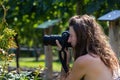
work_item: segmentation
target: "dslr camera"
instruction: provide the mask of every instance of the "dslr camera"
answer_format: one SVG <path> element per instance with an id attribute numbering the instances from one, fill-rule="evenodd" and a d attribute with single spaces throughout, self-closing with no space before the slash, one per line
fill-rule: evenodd
<path id="1" fill-rule="evenodd" d="M 43 41 L 44 45 L 49 45 L 54 46 L 58 45 L 56 43 L 56 40 L 58 40 L 62 47 L 71 47 L 71 45 L 72 44 L 68 43 L 69 34 L 70 35 L 68 31 L 64 31 L 63 33 L 62 31 L 62 35 L 46 35 L 43 37 Z"/>

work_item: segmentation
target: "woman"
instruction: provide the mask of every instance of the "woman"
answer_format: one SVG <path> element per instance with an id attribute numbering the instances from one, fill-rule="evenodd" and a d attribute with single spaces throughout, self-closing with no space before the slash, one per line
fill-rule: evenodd
<path id="1" fill-rule="evenodd" d="M 74 53 L 74 61 L 72 69 L 68 72 L 70 73 L 65 73 L 64 69 L 63 71 L 62 69 L 61 76 L 61 80 L 113 80 L 117 77 L 118 77 L 119 64 L 118 60 L 110 46 L 106 37 L 101 28 L 101 27 L 95 20 L 92 16 L 84 15 L 82 16 L 73 16 L 69 21 L 69 31 L 70 35 L 68 41 L 70 43 L 71 43 Z M 61 45 L 59 43 L 57 39 L 56 42 L 59 48 L 61 49 Z"/>

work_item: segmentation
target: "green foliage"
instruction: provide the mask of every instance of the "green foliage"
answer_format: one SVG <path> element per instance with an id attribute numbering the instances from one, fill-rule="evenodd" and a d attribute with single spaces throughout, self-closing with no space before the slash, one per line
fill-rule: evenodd
<path id="1" fill-rule="evenodd" d="M 11 62 L 15 55 L 13 54 L 9 54 L 5 51 L 2 49 L 0 49 L 0 60 L 4 61 L 2 62 L 4 63 L 0 64 L 0 80 L 4 78 L 4 77 L 8 72 L 8 67 L 10 62 Z"/>
<path id="2" fill-rule="evenodd" d="M 8 8 L 8 12 L 6 17 L 7 19 L 7 21 L 11 28 L 13 28 L 18 34 L 19 41 L 22 46 L 22 44 L 25 45 L 30 46 L 30 47 L 34 45 L 35 47 L 36 45 L 39 46 L 40 44 L 40 42 L 42 42 L 41 38 L 43 35 L 43 30 L 40 30 L 36 31 L 36 27 L 40 24 L 47 20 L 52 19 L 62 18 L 60 25 L 56 25 L 57 28 L 53 28 L 53 33 L 57 33 L 55 34 L 61 33 L 61 29 L 62 31 L 66 29 L 67 25 L 66 26 L 66 21 L 68 21 L 68 18 L 75 13 L 75 4 L 74 0 L 68 0 L 70 1 L 64 0 L 33 0 L 19 0 L 21 1 L 15 0 L 5 0 L 4 3 L 4 5 Z M 0 13 L 0 17 L 1 16 L 4 14 Z M 1 9 L 0 11 L 2 11 Z M 56 31 L 58 32 L 55 32 Z"/>
<path id="3" fill-rule="evenodd" d="M 51 34 L 59 34 L 65 30 L 67 30 L 66 29 L 68 25 L 68 21 L 70 17 L 76 14 L 82 13 L 80 14 L 88 14 L 93 15 L 97 18 L 108 12 L 116 9 L 120 9 L 120 0 L 13 0 L 3 0 L 3 4 L 7 7 L 8 11 L 7 16 L 6 16 L 8 24 L 9 24 L 9 28 L 11 28 L 15 30 L 17 32 L 20 45 L 25 45 L 31 47 L 35 46 L 40 47 L 42 42 L 43 32 L 45 30 L 40 29 L 36 29 L 38 25 L 39 25 L 48 20 L 56 19 L 60 18 L 61 20 L 60 24 L 53 26 L 53 30 Z M 3 14 L 3 9 L 0 8 L 0 21 Z M 108 31 L 107 26 L 104 26 L 105 32 L 106 34 Z M 77 10 L 78 8 L 78 12 Z"/>
<path id="4" fill-rule="evenodd" d="M 15 47 L 16 47 L 16 45 L 14 41 L 14 36 L 16 35 L 15 31 L 9 28 L 8 27 L 8 23 L 7 25 L 6 18 L 7 10 L 3 4 L 1 2 L 1 7 L 3 8 L 4 12 L 4 14 L 1 22 L 0 23 L 0 40 L 1 44 L 0 42 L 0 48 L 6 51 L 8 51 L 8 49 Z"/>
<path id="5" fill-rule="evenodd" d="M 6 18 L 7 8 L 1 3 L 0 2 L 0 7 L 1 5 L 4 11 L 4 13 L 3 18 L 1 23 L 0 21 L 0 60 L 4 62 L 0 64 L 0 80 L 38 80 L 38 79 L 40 80 L 40 77 L 38 77 L 42 69 L 42 67 L 40 66 L 33 72 L 21 72 L 20 74 L 16 72 L 17 73 L 12 72 L 8 72 L 8 67 L 10 63 L 13 59 L 15 55 L 16 54 L 8 54 L 8 50 L 11 48 L 13 48 L 17 47 L 14 41 L 14 37 L 16 34 L 14 30 L 8 28 L 8 23 L 7 25 Z"/>
<path id="6" fill-rule="evenodd" d="M 2 33 L 2 31 L 0 32 L 1 36 L 0 34 L 0 40 L 1 44 L 0 42 L 0 48 L 6 50 L 10 49 L 11 48 L 16 47 L 15 43 L 14 42 L 14 38 L 15 34 L 16 34 L 14 30 L 7 28 L 5 28 Z"/>
<path id="7" fill-rule="evenodd" d="M 119 0 L 88 0 L 88 1 L 86 5 L 86 13 L 90 14 L 95 15 L 96 19 L 97 18 L 106 13 L 110 11 L 118 9 L 119 11 L 120 7 L 120 4 L 119 6 L 120 2 Z M 87 0 L 86 0 L 86 1 L 87 1 Z"/>
<path id="8" fill-rule="evenodd" d="M 3 50 L 1 48 L 0 53 L 0 59 L 3 63 L 0 64 L 0 80 L 42 80 L 41 73 L 43 72 L 44 68 L 40 65 L 33 71 L 28 71 L 30 72 L 26 71 L 22 71 L 19 73 L 16 72 L 18 71 L 14 71 L 8 72 L 8 67 L 9 65 L 12 61 L 15 55 L 13 54 L 9 54 Z"/>
<path id="9" fill-rule="evenodd" d="M 7 10 L 3 4 L 1 3 L 0 2 L 0 7 L 1 5 L 4 11 L 4 15 L 2 21 L 1 23 L 0 21 L 0 61 L 1 59 L 4 63 L 0 65 L 0 79 L 3 79 L 6 73 L 8 72 L 7 69 L 9 65 L 9 61 L 10 63 L 13 58 L 14 56 L 14 54 L 8 54 L 7 50 L 8 52 L 8 49 L 15 47 L 16 47 L 14 40 L 14 38 L 15 34 L 16 34 L 14 30 L 8 28 L 7 29 L 8 25 L 5 18 L 6 18 L 6 14 Z"/>
<path id="10" fill-rule="evenodd" d="M 30 72 L 26 71 L 22 71 L 21 73 L 17 73 L 16 71 L 12 71 L 8 73 L 5 74 L 3 78 L 0 78 L 0 80 L 44 80 L 42 78 L 41 71 L 42 73 L 42 69 L 43 68 L 39 67 L 34 71 L 28 71 Z"/>

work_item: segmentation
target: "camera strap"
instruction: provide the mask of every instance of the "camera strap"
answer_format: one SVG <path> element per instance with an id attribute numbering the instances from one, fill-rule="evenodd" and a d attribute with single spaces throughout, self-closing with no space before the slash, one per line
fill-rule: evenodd
<path id="1" fill-rule="evenodd" d="M 67 54 L 64 50 L 64 48 L 62 48 L 59 52 L 59 57 L 63 68 L 66 73 L 70 70 L 68 68 L 67 65 Z"/>

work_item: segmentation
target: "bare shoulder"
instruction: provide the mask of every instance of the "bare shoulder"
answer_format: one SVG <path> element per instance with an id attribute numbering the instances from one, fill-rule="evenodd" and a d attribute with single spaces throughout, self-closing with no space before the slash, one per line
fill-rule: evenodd
<path id="1" fill-rule="evenodd" d="M 81 56 L 76 59 L 73 66 L 73 71 L 71 72 L 79 72 L 75 74 L 75 73 L 72 75 L 80 74 L 77 76 L 80 76 L 79 79 L 75 79 L 76 80 L 77 80 L 81 79 L 85 74 L 85 79 L 88 80 L 112 80 L 112 77 L 111 70 L 106 66 L 105 65 L 101 60 L 99 56 L 95 55 L 86 54 L 86 55 Z M 72 79 L 70 80 L 74 80 L 74 79 Z"/>
<path id="2" fill-rule="evenodd" d="M 77 59 L 76 58 L 75 64 L 77 64 L 85 66 L 95 62 L 101 59 L 98 58 L 100 57 L 94 56 L 94 57 L 88 54 L 81 56 Z"/>

